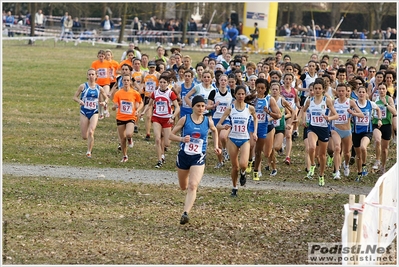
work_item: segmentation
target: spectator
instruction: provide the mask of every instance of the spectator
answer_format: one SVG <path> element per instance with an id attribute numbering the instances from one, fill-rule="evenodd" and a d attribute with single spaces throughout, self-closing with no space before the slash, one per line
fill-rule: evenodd
<path id="1" fill-rule="evenodd" d="M 194 43 L 194 37 L 193 37 L 195 33 L 192 33 L 197 31 L 197 25 L 193 18 L 191 18 L 188 26 L 188 31 L 191 32 L 190 35 L 191 36 L 189 40 L 189 44 L 190 44 Z"/>
<path id="2" fill-rule="evenodd" d="M 322 25 L 319 33 L 319 37 L 324 38 L 328 37 L 327 36 L 327 31 L 325 27 L 325 25 Z"/>
<path id="3" fill-rule="evenodd" d="M 107 14 L 104 18 L 104 19 L 101 23 L 101 27 L 103 32 L 102 36 L 103 35 L 105 31 L 106 32 L 111 31 L 114 27 L 114 23 L 110 20 L 108 15 Z M 109 38 L 103 38 L 103 41 L 106 42 L 112 40 Z"/>
<path id="4" fill-rule="evenodd" d="M 378 40 L 383 39 L 383 34 L 381 29 L 379 29 L 373 32 L 373 37 L 371 38 L 376 39 Z"/>
<path id="5" fill-rule="evenodd" d="M 342 38 L 342 31 L 340 27 L 336 32 L 334 36 L 334 38 Z"/>
<path id="6" fill-rule="evenodd" d="M 81 23 L 80 22 L 78 17 L 75 17 L 74 22 L 73 20 L 73 25 L 72 27 L 73 33 L 75 36 L 80 35 L 82 27 Z"/>
<path id="7" fill-rule="evenodd" d="M 65 12 L 64 16 L 60 18 L 62 19 L 60 20 L 61 28 L 61 32 L 60 39 L 62 40 L 64 38 L 65 30 L 64 23 L 65 21 L 68 17 L 68 12 Z"/>
<path id="8" fill-rule="evenodd" d="M 234 50 L 236 45 L 238 35 L 238 31 L 235 26 L 230 24 L 228 28 L 227 34 L 228 40 L 228 46 L 227 50 L 229 50 L 231 47 L 231 56 L 235 55 L 234 54 Z"/>
<path id="9" fill-rule="evenodd" d="M 295 36 L 300 34 L 299 30 L 296 23 L 293 23 L 291 28 L 290 31 L 290 36 Z"/>
<path id="10" fill-rule="evenodd" d="M 359 39 L 360 37 L 357 31 L 357 29 L 354 29 L 353 33 L 349 36 L 349 39 Z M 354 52 L 356 48 L 357 47 L 352 47 L 348 46 L 348 52 L 350 53 L 354 53 Z"/>
<path id="11" fill-rule="evenodd" d="M 23 24 L 28 25 L 32 24 L 30 23 L 31 19 L 31 15 L 29 11 L 28 11 L 25 17 L 25 23 Z"/>
<path id="12" fill-rule="evenodd" d="M 134 17 L 134 18 L 131 24 L 132 35 L 135 36 L 137 35 L 138 31 L 140 31 L 142 28 L 141 23 L 138 18 L 139 17 Z M 130 37 L 129 36 L 128 41 L 134 41 L 132 37 Z"/>
<path id="13" fill-rule="evenodd" d="M 72 33 L 73 22 L 72 17 L 69 15 L 64 21 L 64 38 L 67 39 L 68 35 L 70 39 L 73 39 L 73 31 Z"/>
<path id="14" fill-rule="evenodd" d="M 20 25 L 24 25 L 24 19 L 22 15 L 22 12 L 20 12 L 18 17 L 17 20 L 17 24 Z"/>
<path id="15" fill-rule="evenodd" d="M 390 39 L 391 32 L 391 28 L 389 26 L 384 33 L 383 37 L 385 40 Z"/>
<path id="16" fill-rule="evenodd" d="M 367 31 L 368 30 L 364 29 L 363 30 L 359 35 L 360 39 L 363 40 L 367 39 Z M 367 53 L 364 47 L 364 43 L 362 43 L 361 50 L 361 51 L 363 54 L 367 54 Z"/>
<path id="17" fill-rule="evenodd" d="M 394 40 L 398 39 L 397 38 L 397 35 L 396 30 L 394 27 L 391 31 L 391 34 L 389 39 Z"/>
<path id="18" fill-rule="evenodd" d="M 44 14 L 43 14 L 41 9 L 39 9 L 37 13 L 35 15 L 35 25 L 39 30 L 40 31 L 44 31 L 43 28 L 44 30 L 45 22 L 45 18 Z"/>
<path id="19" fill-rule="evenodd" d="M 9 27 L 8 32 L 8 37 L 14 37 L 14 33 L 11 29 L 14 25 L 14 17 L 11 13 L 11 11 L 9 11 L 8 10 L 7 15 L 5 19 L 5 24 L 8 29 Z"/>

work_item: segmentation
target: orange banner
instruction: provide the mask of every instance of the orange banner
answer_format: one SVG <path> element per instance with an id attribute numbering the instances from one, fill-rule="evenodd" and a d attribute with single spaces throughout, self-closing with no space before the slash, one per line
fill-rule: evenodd
<path id="1" fill-rule="evenodd" d="M 339 52 L 341 49 L 343 52 L 344 48 L 344 40 L 342 39 L 332 39 L 329 43 L 325 50 L 326 51 L 330 50 L 332 52 Z M 319 52 L 321 52 L 327 43 L 329 39 L 317 39 L 316 42 L 316 50 Z"/>

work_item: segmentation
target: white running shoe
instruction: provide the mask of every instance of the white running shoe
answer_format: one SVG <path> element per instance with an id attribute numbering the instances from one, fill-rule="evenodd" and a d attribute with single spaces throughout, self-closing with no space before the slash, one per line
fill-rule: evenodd
<path id="1" fill-rule="evenodd" d="M 338 180 L 341 179 L 340 175 L 340 171 L 339 170 L 335 173 L 333 173 L 333 178 L 334 180 Z"/>
<path id="2" fill-rule="evenodd" d="M 217 169 L 219 169 L 223 167 L 224 166 L 224 162 L 218 162 L 214 168 Z"/>
<path id="3" fill-rule="evenodd" d="M 128 143 L 128 147 L 130 148 L 133 148 L 134 144 L 133 140 L 131 139 L 133 138 L 129 138 L 127 139 Z"/>
<path id="4" fill-rule="evenodd" d="M 350 170 L 349 165 L 345 165 L 344 168 L 344 176 L 348 177 L 350 173 Z"/>
<path id="5" fill-rule="evenodd" d="M 128 161 L 128 156 L 126 155 L 125 157 L 124 155 L 121 161 L 123 163 Z"/>
<path id="6" fill-rule="evenodd" d="M 380 161 L 378 160 L 376 160 L 372 168 L 374 170 L 378 170 L 380 166 Z"/>

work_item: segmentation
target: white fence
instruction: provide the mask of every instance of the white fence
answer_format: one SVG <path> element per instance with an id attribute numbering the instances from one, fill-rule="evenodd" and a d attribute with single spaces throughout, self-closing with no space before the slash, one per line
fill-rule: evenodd
<path id="1" fill-rule="evenodd" d="M 366 198 L 360 196 L 359 203 L 355 203 L 355 196 L 351 195 L 349 204 L 344 205 L 345 211 L 345 221 L 342 230 L 342 246 L 345 247 L 355 244 L 364 247 L 368 245 L 376 245 L 380 247 L 386 248 L 392 244 L 393 240 L 397 237 L 398 215 L 398 167 L 397 162 L 391 169 L 379 178 L 375 185 Z M 363 251 L 362 254 L 357 256 L 368 257 L 366 261 L 358 261 L 358 257 L 353 253 L 351 255 L 353 260 L 342 260 L 342 265 L 375 265 L 383 262 L 377 257 L 383 256 L 371 251 Z M 343 255 L 343 259 L 349 258 L 347 254 Z"/>

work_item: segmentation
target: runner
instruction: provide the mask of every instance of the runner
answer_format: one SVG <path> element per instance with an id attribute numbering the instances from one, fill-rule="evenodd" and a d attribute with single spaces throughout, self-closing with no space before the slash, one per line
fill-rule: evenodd
<path id="1" fill-rule="evenodd" d="M 324 176 L 324 172 L 326 164 L 326 158 L 327 146 L 329 139 L 329 128 L 328 123 L 330 121 L 338 119 L 338 115 L 334 107 L 332 100 L 323 95 L 325 90 L 325 84 L 323 78 L 316 78 L 314 85 L 314 97 L 306 101 L 303 108 L 305 113 L 310 108 L 310 122 L 308 130 L 309 153 L 311 165 L 307 176 L 308 180 L 313 178 L 315 167 L 315 158 L 316 144 L 318 141 L 319 149 L 319 162 L 320 166 L 319 179 L 319 186 L 325 186 Z"/>
<path id="2" fill-rule="evenodd" d="M 299 99 L 297 93 L 297 92 L 293 86 L 292 88 L 292 83 L 294 79 L 294 74 L 288 72 L 284 74 L 283 79 L 283 84 L 281 87 L 281 92 L 280 94 L 289 102 L 291 107 L 293 111 L 292 117 L 289 120 L 289 125 L 293 125 L 293 123 L 297 121 L 297 108 L 295 107 L 299 106 Z M 291 157 L 292 143 L 292 135 L 293 127 L 292 128 L 291 126 L 286 128 L 285 133 L 286 144 L 285 148 L 286 152 L 286 157 L 284 161 L 285 164 L 289 165 L 291 164 L 291 160 L 290 155 Z"/>
<path id="3" fill-rule="evenodd" d="M 274 135 L 273 148 L 270 155 L 269 160 L 269 165 L 273 169 L 269 176 L 273 176 L 277 175 L 276 160 L 275 153 L 281 150 L 283 143 L 283 137 L 284 139 L 286 129 L 290 129 L 292 127 L 290 124 L 286 124 L 286 120 L 292 117 L 291 116 L 293 111 L 289 102 L 280 95 L 280 89 L 281 91 L 280 81 L 272 80 L 270 85 L 271 95 L 275 100 L 279 108 L 282 117 L 278 119 L 270 118 L 274 126 L 275 131 Z"/>
<path id="4" fill-rule="evenodd" d="M 144 84 L 144 106 L 148 105 L 151 95 L 156 89 L 159 85 L 159 79 L 160 75 L 156 70 L 156 65 L 154 61 L 150 61 L 148 64 L 149 71 L 142 74 L 142 80 Z M 150 140 L 152 109 L 148 109 L 147 113 L 144 115 L 145 127 L 146 135 L 145 140 L 148 141 Z"/>
<path id="5" fill-rule="evenodd" d="M 211 85 L 214 75 L 212 72 L 208 71 L 204 71 L 202 75 L 202 83 L 195 85 L 184 97 L 185 102 L 190 106 L 191 104 L 190 98 L 193 96 L 198 95 L 198 94 L 203 96 L 205 100 L 207 105 L 206 104 L 205 114 L 203 115 L 212 115 L 211 110 L 213 109 L 213 105 L 214 105 L 213 101 L 209 100 L 209 97 L 211 93 L 215 94 L 215 88 Z"/>
<path id="6" fill-rule="evenodd" d="M 357 176 L 355 180 L 356 182 L 360 182 L 368 173 L 366 165 L 367 159 L 367 148 L 372 138 L 373 133 L 372 124 L 372 118 L 373 114 L 377 114 L 377 118 L 381 118 L 381 111 L 377 105 L 373 102 L 367 99 L 367 92 L 365 86 L 358 87 L 358 100 L 356 100 L 356 103 L 364 115 L 363 118 L 354 117 L 354 121 L 352 129 L 352 137 L 353 147 L 355 148 L 356 156 Z M 382 127 L 382 120 L 378 120 L 377 126 Z"/>
<path id="7" fill-rule="evenodd" d="M 180 119 L 170 134 L 169 138 L 170 140 L 180 142 L 180 147 L 177 158 L 176 165 L 178 169 L 178 176 L 180 188 L 183 190 L 187 190 L 184 206 L 183 213 L 180 220 L 180 224 L 185 224 L 189 222 L 189 217 L 188 215 L 195 201 L 197 189 L 204 173 L 206 157 L 206 152 L 208 141 L 208 133 L 209 129 L 213 133 L 214 150 L 217 155 L 221 155 L 221 151 L 218 145 L 218 137 L 217 130 L 212 121 L 208 117 L 203 115 L 205 108 L 205 101 L 203 97 L 197 94 L 192 101 L 192 105 L 193 113 L 186 115 Z M 181 136 L 175 135 L 181 131 Z"/>
<path id="8" fill-rule="evenodd" d="M 308 130 L 308 129 L 310 122 L 310 113 L 309 109 L 305 112 L 303 112 L 303 108 L 302 107 L 298 116 L 299 120 L 302 120 L 304 128 L 303 129 L 303 140 L 305 148 L 305 172 L 308 173 L 310 169 L 311 166 L 309 154 Z M 308 89 L 308 93 L 309 93 L 305 101 L 305 103 L 309 100 L 314 97 L 314 83 L 310 83 Z M 316 154 L 318 154 L 317 151 Z"/>
<path id="9" fill-rule="evenodd" d="M 246 182 L 246 175 L 245 171 L 248 164 L 249 150 L 249 137 L 248 126 L 251 114 L 254 121 L 254 131 L 253 138 L 257 141 L 257 119 L 254 107 L 247 104 L 244 101 L 246 93 L 244 86 L 237 86 L 235 93 L 235 97 L 236 101 L 229 107 L 225 111 L 218 123 L 216 128 L 230 130 L 231 129 L 227 143 L 227 148 L 232 166 L 231 175 L 233 186 L 231 194 L 232 197 L 237 197 L 237 193 L 238 189 L 237 185 L 238 175 L 238 171 L 240 171 L 240 185 L 244 186 Z M 223 123 L 229 115 L 231 124 L 227 124 L 223 125 Z M 240 151 L 240 159 L 238 159 L 238 154 Z"/>
<path id="10" fill-rule="evenodd" d="M 123 163 L 128 161 L 126 142 L 127 142 L 129 147 L 132 148 L 134 144 L 132 139 L 134 130 L 134 127 L 137 120 L 137 115 L 143 107 L 143 103 L 140 95 L 133 87 L 134 79 L 133 81 L 130 74 L 123 74 L 122 79 L 123 87 L 114 94 L 113 100 L 114 104 L 111 110 L 117 110 L 116 119 L 117 128 L 122 151 L 123 157 L 121 161 Z"/>
<path id="11" fill-rule="evenodd" d="M 193 81 L 194 77 L 194 72 L 190 70 L 185 70 L 184 73 L 184 83 L 177 87 L 177 92 L 182 100 L 180 111 L 180 118 L 184 117 L 185 115 L 193 113 L 192 112 L 192 108 L 186 103 L 185 98 L 186 94 L 190 91 L 192 90 L 195 85 Z"/>
<path id="12" fill-rule="evenodd" d="M 179 116 L 180 108 L 177 101 L 177 97 L 175 93 L 169 88 L 170 82 L 169 72 L 167 75 L 161 75 L 159 79 L 159 88 L 152 93 L 150 98 L 149 103 L 145 108 L 141 115 L 145 115 L 150 108 L 153 109 L 153 113 L 151 121 L 153 124 L 153 129 L 155 140 L 155 148 L 157 156 L 157 163 L 154 168 L 160 168 L 165 160 L 162 156 L 164 151 L 162 144 L 161 135 L 164 139 L 164 146 L 168 147 L 170 143 L 169 136 L 172 127 L 174 122 L 175 116 Z M 172 103 L 174 107 L 174 112 L 172 115 Z"/>
<path id="13" fill-rule="evenodd" d="M 88 81 L 80 85 L 77 90 L 73 98 L 75 102 L 79 103 L 80 107 L 80 123 L 81 135 L 84 140 L 87 140 L 87 151 L 86 155 L 88 159 L 92 157 L 92 151 L 94 143 L 94 132 L 97 125 L 98 119 L 98 106 L 100 105 L 104 106 L 107 100 L 107 96 L 103 88 L 96 83 L 97 75 L 95 69 L 91 68 L 87 72 L 87 77 Z M 101 97 L 103 101 L 100 101 Z"/>
<path id="14" fill-rule="evenodd" d="M 167 53 L 163 46 L 158 46 L 156 50 L 157 54 L 154 58 L 153 61 L 159 60 L 158 59 L 163 61 L 165 65 L 165 67 L 167 66 L 169 59 L 167 57 Z"/>
<path id="15" fill-rule="evenodd" d="M 233 97 L 230 90 L 227 86 L 227 79 L 228 81 L 227 75 L 223 74 L 219 76 L 218 87 L 215 92 L 215 96 L 210 96 L 209 100 L 210 100 L 214 103 L 214 110 L 212 119 L 215 125 L 217 125 L 224 112 L 227 108 L 231 106 L 233 99 Z M 222 149 L 222 154 L 217 154 L 218 162 L 214 168 L 218 169 L 224 166 L 225 163 L 229 158 L 227 150 L 227 138 L 229 133 L 229 129 L 222 129 L 218 129 L 219 142 L 218 146 Z M 223 123 L 223 125 L 228 124 L 230 120 L 226 119 Z"/>
<path id="16" fill-rule="evenodd" d="M 378 85 L 379 96 L 375 102 L 381 111 L 381 117 L 374 117 L 372 121 L 373 127 L 373 137 L 375 141 L 376 162 L 373 167 L 374 171 L 380 169 L 382 175 L 385 173 L 386 161 L 388 156 L 388 152 L 389 144 L 391 138 L 392 132 L 392 117 L 397 115 L 393 99 L 387 95 L 387 87 L 386 83 L 382 83 Z M 379 120 L 383 121 L 380 127 L 379 125 Z"/>
<path id="17" fill-rule="evenodd" d="M 110 73 L 112 73 L 112 66 L 110 62 L 106 60 L 105 59 L 105 51 L 100 49 L 97 55 L 98 60 L 92 62 L 91 67 L 92 68 L 96 70 L 97 74 L 97 78 L 96 83 L 102 87 L 107 96 L 108 95 L 109 95 L 111 79 Z M 107 104 L 108 98 L 107 98 L 104 106 L 102 105 L 99 106 L 99 114 L 100 112 L 99 118 L 100 120 L 104 118 L 104 114 L 106 114 L 108 118 L 109 117 L 107 108 Z"/>
<path id="18" fill-rule="evenodd" d="M 340 175 L 341 155 L 341 151 L 344 157 L 344 174 L 347 178 L 350 173 L 349 162 L 351 154 L 352 140 L 350 117 L 355 115 L 357 120 L 364 119 L 364 115 L 356 104 L 355 101 L 346 97 L 347 91 L 347 84 L 338 84 L 336 89 L 338 98 L 334 102 L 334 107 L 338 115 L 338 119 L 332 122 L 331 133 L 331 137 L 333 142 L 334 152 L 334 165 L 333 178 L 337 180 L 337 179 L 341 179 Z"/>
<path id="19" fill-rule="evenodd" d="M 268 159 L 272 151 L 273 144 L 274 138 L 267 139 L 267 135 L 271 135 L 274 136 L 274 127 L 269 130 L 269 118 L 277 119 L 281 118 L 281 113 L 278 107 L 277 103 L 274 98 L 269 95 L 269 90 L 270 86 L 267 80 L 258 78 L 256 81 L 257 94 L 253 105 L 256 113 L 258 127 L 255 133 L 255 120 L 251 120 L 248 129 L 251 134 L 257 136 L 255 143 L 255 160 L 253 168 L 253 180 L 258 181 L 259 179 L 259 173 L 262 157 L 262 151 L 266 159 Z M 251 165 L 248 163 L 248 167 Z"/>

